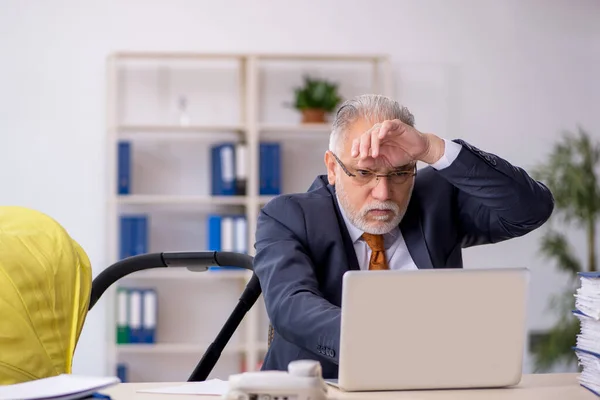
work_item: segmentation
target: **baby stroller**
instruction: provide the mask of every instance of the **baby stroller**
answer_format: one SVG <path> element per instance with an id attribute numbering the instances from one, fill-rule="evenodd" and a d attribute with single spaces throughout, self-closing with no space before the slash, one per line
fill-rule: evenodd
<path id="1" fill-rule="evenodd" d="M 0 250 L 2 257 L 0 264 L 0 385 L 13 384 L 71 372 L 72 359 L 86 316 L 107 289 L 121 278 L 137 271 L 154 268 L 172 268 L 185 267 L 193 271 L 205 271 L 210 266 L 233 266 L 252 270 L 253 258 L 248 255 L 230 252 L 203 251 L 199 252 L 169 252 L 146 254 L 130 257 L 111 265 L 92 280 L 91 265 L 86 253 L 55 220 L 40 212 L 22 207 L 0 207 Z M 253 274 L 233 311 L 189 377 L 187 381 L 204 381 L 213 369 L 225 347 L 244 317 L 260 296 L 261 290 L 257 276 Z"/>

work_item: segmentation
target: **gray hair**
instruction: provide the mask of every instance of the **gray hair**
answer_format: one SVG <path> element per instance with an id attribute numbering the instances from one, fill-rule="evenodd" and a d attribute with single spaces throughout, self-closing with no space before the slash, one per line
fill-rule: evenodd
<path id="1" fill-rule="evenodd" d="M 329 150 L 335 153 L 340 151 L 344 135 L 349 126 L 359 118 L 364 118 L 375 123 L 383 120 L 398 119 L 406 124 L 414 127 L 414 117 L 406 107 L 402 106 L 396 101 L 385 96 L 373 94 L 365 94 L 346 100 L 339 108 L 336 113 L 332 126 L 329 143 Z"/>

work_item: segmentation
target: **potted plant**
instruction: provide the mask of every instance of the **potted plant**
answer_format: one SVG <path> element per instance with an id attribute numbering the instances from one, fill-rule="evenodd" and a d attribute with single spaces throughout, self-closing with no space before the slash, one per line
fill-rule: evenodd
<path id="1" fill-rule="evenodd" d="M 566 132 L 561 141 L 554 146 L 547 163 L 538 166 L 532 175 L 547 185 L 555 198 L 555 209 L 548 228 L 541 241 L 541 251 L 546 258 L 553 260 L 558 269 L 567 274 L 570 285 L 566 292 L 557 296 L 551 301 L 550 306 L 558 315 L 558 320 L 548 333 L 540 337 L 539 342 L 532 347 L 536 370 L 548 370 L 557 363 L 572 365 L 576 362 L 576 356 L 573 350 L 580 328 L 578 319 L 571 314 L 575 303 L 574 296 L 578 272 L 597 270 L 596 257 L 596 227 L 600 219 L 600 189 L 598 171 L 600 164 L 600 142 L 593 143 L 589 134 L 579 127 L 577 134 Z M 563 230 L 568 224 L 584 230 L 586 239 L 586 249 L 585 260 L 581 260 L 574 253 Z M 560 223 L 556 230 L 551 226 L 554 221 Z"/>
<path id="2" fill-rule="evenodd" d="M 338 84 L 322 79 L 315 78 L 305 75 L 303 86 L 295 88 L 295 98 L 294 107 L 302 113 L 302 123 L 322 123 L 326 121 L 326 114 L 332 112 L 340 102 L 341 98 L 338 93 Z"/>

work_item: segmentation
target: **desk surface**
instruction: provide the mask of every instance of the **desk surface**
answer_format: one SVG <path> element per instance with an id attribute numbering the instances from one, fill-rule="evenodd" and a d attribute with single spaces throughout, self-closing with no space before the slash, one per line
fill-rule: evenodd
<path id="1" fill-rule="evenodd" d="M 592 393 L 580 386 L 577 380 L 577 374 L 534 374 L 524 375 L 519 385 L 510 388 L 492 389 L 450 390 L 428 391 L 382 392 L 345 393 L 330 387 L 329 398 L 343 400 L 389 400 L 393 399 L 406 400 L 479 400 L 483 399 L 490 400 L 587 400 L 598 399 Z M 165 383 L 131 383 L 119 384 L 102 392 L 109 394 L 113 400 L 175 400 L 200 399 L 212 400 L 219 399 L 221 396 L 210 396 L 144 393 L 136 393 L 136 390 L 178 385 L 178 383 L 169 382 Z"/>

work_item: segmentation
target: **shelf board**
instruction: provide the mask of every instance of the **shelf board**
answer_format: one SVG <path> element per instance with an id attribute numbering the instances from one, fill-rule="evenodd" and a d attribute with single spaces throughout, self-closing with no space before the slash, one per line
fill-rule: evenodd
<path id="1" fill-rule="evenodd" d="M 141 354 L 162 354 L 195 353 L 204 353 L 208 347 L 206 344 L 184 343 L 136 343 L 134 344 L 117 344 L 115 347 L 118 353 Z M 243 344 L 228 344 L 222 352 L 230 354 L 239 353 L 246 351 L 246 346 Z M 263 341 L 255 343 L 255 349 L 260 352 L 264 352 L 268 350 L 268 345 L 266 341 Z"/>
<path id="2" fill-rule="evenodd" d="M 303 54 L 295 53 L 260 53 L 256 55 L 258 59 L 277 61 L 277 60 L 282 61 L 286 60 L 293 61 L 330 61 L 363 62 L 383 61 L 389 57 L 385 54 L 363 54 L 341 53 L 301 53 Z"/>
<path id="3" fill-rule="evenodd" d="M 207 349 L 206 344 L 182 343 L 153 343 L 149 344 L 145 343 L 137 343 L 133 344 L 120 344 L 116 345 L 117 352 L 123 354 L 127 353 L 128 354 L 203 354 Z M 243 345 L 235 345 L 229 344 L 222 352 L 231 354 L 243 352 L 245 349 Z"/>
<path id="4" fill-rule="evenodd" d="M 212 53 L 182 52 L 131 51 L 120 51 L 112 54 L 112 58 L 117 59 L 147 60 L 174 59 L 174 60 L 181 59 L 185 60 L 190 59 L 202 60 L 217 59 L 240 59 L 247 55 L 243 53 L 222 53 L 218 52 Z"/>
<path id="5" fill-rule="evenodd" d="M 117 127 L 118 137 L 133 139 L 181 139 L 179 140 L 200 139 L 207 136 L 204 134 L 217 133 L 237 133 L 246 132 L 246 127 L 239 125 L 217 125 L 195 126 L 175 126 L 143 125 L 123 125 Z M 327 123 L 273 124 L 259 124 L 258 130 L 262 132 L 303 133 L 301 132 L 323 133 L 328 134 L 331 130 L 331 125 Z"/>
<path id="6" fill-rule="evenodd" d="M 184 196 L 162 195 L 121 195 L 116 197 L 116 203 L 124 205 L 232 205 L 245 206 L 248 201 L 248 197 L 244 196 Z M 276 196 L 270 195 L 258 196 L 258 201 L 259 205 L 263 205 L 272 200 Z"/>
<path id="7" fill-rule="evenodd" d="M 116 59 L 148 59 L 152 60 L 161 59 L 196 59 L 200 60 L 219 59 L 237 59 L 251 57 L 267 60 L 294 60 L 337 61 L 367 61 L 384 60 L 389 58 L 389 54 L 375 53 L 369 54 L 347 53 L 247 53 L 227 52 L 204 53 L 177 51 L 179 52 L 141 51 L 120 51 L 112 54 L 112 57 Z"/>
<path id="8" fill-rule="evenodd" d="M 247 270 L 236 270 L 232 269 L 218 270 L 210 270 L 203 272 L 199 272 L 191 271 L 184 267 L 172 267 L 168 268 L 157 268 L 148 270 L 138 271 L 122 279 L 137 279 L 163 280 L 168 279 L 198 280 L 236 280 L 243 281 L 247 279 L 251 276 L 251 272 Z"/>
<path id="9" fill-rule="evenodd" d="M 308 123 L 304 124 L 263 124 L 258 127 L 261 132 L 277 133 L 275 132 L 288 133 L 301 133 L 305 132 L 318 133 L 329 134 L 331 130 L 331 125 L 326 123 Z"/>
<path id="10" fill-rule="evenodd" d="M 241 205 L 241 206 L 245 205 L 248 199 L 246 196 L 212 196 L 208 195 L 200 196 L 185 195 L 181 196 L 173 195 L 120 195 L 116 197 L 116 202 L 120 204 L 137 205 Z"/>
<path id="11" fill-rule="evenodd" d="M 264 205 L 266 204 L 274 198 L 277 196 L 260 196 L 259 199 L 259 203 L 260 205 Z"/>
<path id="12" fill-rule="evenodd" d="M 187 133 L 218 132 L 237 132 L 246 130 L 244 126 L 235 124 L 234 125 L 224 124 L 216 124 L 212 125 L 192 125 L 188 126 L 172 125 L 119 125 L 116 129 L 121 132 L 134 133 L 145 133 L 164 132 Z"/>
<path id="13" fill-rule="evenodd" d="M 175 125 L 171 126 L 151 125 L 124 125 L 116 127 L 117 135 L 119 140 L 142 141 L 179 141 L 190 142 L 216 140 L 222 140 L 227 136 L 235 140 L 238 135 L 244 135 L 246 128 L 240 125 L 210 125 L 188 126 L 179 126 Z"/>
<path id="14" fill-rule="evenodd" d="M 149 60 L 168 59 L 194 59 L 198 60 L 219 59 L 240 59 L 250 57 L 255 57 L 258 59 L 268 60 L 311 61 L 351 61 L 369 62 L 385 60 L 390 57 L 386 54 L 379 54 L 375 53 L 371 54 L 335 53 L 234 53 L 221 53 L 171 52 L 120 51 L 113 54 L 112 57 L 116 59 L 145 59 Z"/>

